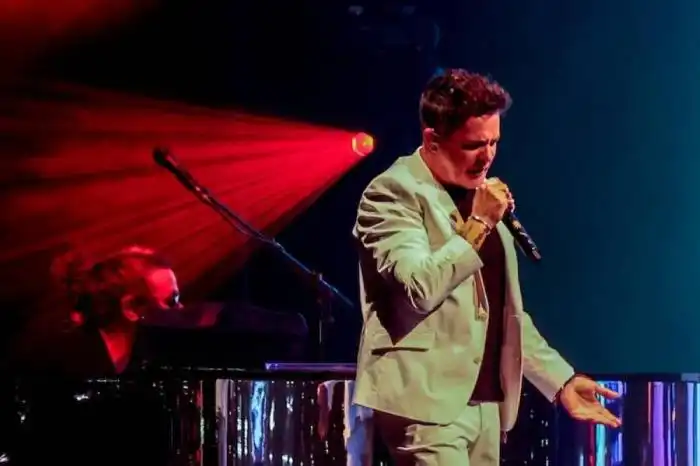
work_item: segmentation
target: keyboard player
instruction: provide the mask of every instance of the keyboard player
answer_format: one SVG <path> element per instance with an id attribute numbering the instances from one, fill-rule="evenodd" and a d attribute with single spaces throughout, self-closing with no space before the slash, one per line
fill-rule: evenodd
<path id="1" fill-rule="evenodd" d="M 48 335 L 27 334 L 22 336 L 12 358 L 10 369 L 21 376 L 21 394 L 26 397 L 30 412 L 19 431 L 19 440 L 10 458 L 12 464 L 41 464 L 50 461 L 64 461 L 74 464 L 166 464 L 168 454 L 167 421 L 156 391 L 138 387 L 111 397 L 104 394 L 110 390 L 85 390 L 86 380 L 124 376 L 136 371 L 149 358 L 139 334 L 140 323 L 154 315 L 179 312 L 181 308 L 177 279 L 169 263 L 153 250 L 134 245 L 93 261 L 88 261 L 73 253 L 57 258 L 53 268 L 55 278 L 62 284 L 70 303 L 68 328 L 55 329 Z M 76 393 L 87 393 L 81 399 Z"/>

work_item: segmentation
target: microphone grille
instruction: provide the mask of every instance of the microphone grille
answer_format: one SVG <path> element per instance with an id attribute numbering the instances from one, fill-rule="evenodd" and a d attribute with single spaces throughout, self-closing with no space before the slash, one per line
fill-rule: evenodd
<path id="1" fill-rule="evenodd" d="M 169 148 L 162 146 L 156 146 L 153 151 L 153 157 L 157 164 L 161 164 L 165 163 L 170 155 L 170 151 Z"/>

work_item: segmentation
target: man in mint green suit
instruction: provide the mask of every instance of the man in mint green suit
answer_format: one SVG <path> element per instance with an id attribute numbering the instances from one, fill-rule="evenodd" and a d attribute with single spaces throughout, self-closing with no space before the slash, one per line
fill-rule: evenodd
<path id="1" fill-rule="evenodd" d="M 355 403 L 374 410 L 374 424 L 398 465 L 498 466 L 501 435 L 513 427 L 518 410 L 523 374 L 548 400 L 560 402 L 575 419 L 618 427 L 621 422 L 598 402 L 596 395 L 616 398 L 617 394 L 578 374 L 542 337 L 523 307 L 514 239 L 501 221 L 507 210 L 515 207 L 509 188 L 497 178 L 486 178 L 500 140 L 500 118 L 511 102 L 506 90 L 486 77 L 460 70 L 450 70 L 430 81 L 421 98 L 420 111 L 424 143 L 414 154 L 401 158 L 371 182 L 362 195 L 353 233 L 360 247 L 360 287 L 364 320 L 355 387 Z"/>

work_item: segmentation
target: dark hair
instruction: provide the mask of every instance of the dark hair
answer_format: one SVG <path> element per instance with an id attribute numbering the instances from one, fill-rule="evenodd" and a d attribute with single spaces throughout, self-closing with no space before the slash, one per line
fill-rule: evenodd
<path id="1" fill-rule="evenodd" d="M 496 82 L 487 77 L 461 69 L 449 69 L 431 78 L 421 96 L 419 110 L 422 128 L 432 128 L 441 137 L 448 138 L 463 125 L 469 118 L 504 112 L 508 109 L 511 103 L 511 98 L 507 91 Z"/>
<path id="2" fill-rule="evenodd" d="M 156 269 L 171 268 L 170 264 L 151 249 L 138 246 L 132 246 L 96 260 L 90 260 L 84 255 L 73 250 L 55 259 L 52 268 L 52 274 L 62 286 L 72 305 L 73 311 L 80 314 L 84 323 L 100 327 L 111 323 L 121 315 L 121 303 L 124 296 L 131 294 L 146 301 L 149 293 L 145 279 L 148 272 Z"/>

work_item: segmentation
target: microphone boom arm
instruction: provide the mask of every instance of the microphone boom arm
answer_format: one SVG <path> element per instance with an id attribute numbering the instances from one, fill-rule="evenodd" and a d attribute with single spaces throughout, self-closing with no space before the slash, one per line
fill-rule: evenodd
<path id="1" fill-rule="evenodd" d="M 228 223 L 241 233 L 258 241 L 275 250 L 297 270 L 304 276 L 312 278 L 317 287 L 322 309 L 322 315 L 319 319 L 319 345 L 322 352 L 325 341 L 325 325 L 332 320 L 332 315 L 329 310 L 330 306 L 330 301 L 334 298 L 341 302 L 350 309 L 355 309 L 354 303 L 334 286 L 325 280 L 321 274 L 313 271 L 289 252 L 274 238 L 266 235 L 254 227 L 239 215 L 220 201 L 190 175 L 179 163 L 177 167 L 165 167 L 190 191 L 203 203 L 209 206 L 216 212 Z M 329 304 L 324 305 L 325 301 Z"/>

